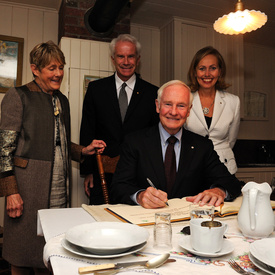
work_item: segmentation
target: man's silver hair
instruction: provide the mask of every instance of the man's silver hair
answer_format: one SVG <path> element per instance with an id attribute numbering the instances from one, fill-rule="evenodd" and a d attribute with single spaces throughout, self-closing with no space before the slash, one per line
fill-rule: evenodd
<path id="1" fill-rule="evenodd" d="M 191 107 L 193 100 L 193 94 L 192 94 L 190 89 L 188 85 L 183 82 L 179 80 L 172 80 L 168 82 L 167 82 L 161 86 L 158 90 L 158 96 L 157 98 L 159 106 L 160 106 L 160 103 L 161 99 L 164 89 L 168 87 L 168 86 L 175 85 L 182 85 L 188 89 L 190 94 L 189 97 L 189 107 Z"/>
<path id="2" fill-rule="evenodd" d="M 110 53 L 113 58 L 114 58 L 115 52 L 115 47 L 117 43 L 121 41 L 123 42 L 128 41 L 126 42 L 130 42 L 134 44 L 136 48 L 136 53 L 139 58 L 141 50 L 141 45 L 137 39 L 133 36 L 129 34 L 121 34 L 116 38 L 114 38 L 111 42 L 109 48 L 110 46 Z"/>

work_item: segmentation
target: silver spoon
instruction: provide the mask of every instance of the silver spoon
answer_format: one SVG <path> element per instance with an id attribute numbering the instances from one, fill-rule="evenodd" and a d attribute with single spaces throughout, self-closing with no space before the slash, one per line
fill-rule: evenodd
<path id="1" fill-rule="evenodd" d="M 169 252 L 164 254 L 160 255 L 151 259 L 147 261 L 145 265 L 141 266 L 141 267 L 149 269 L 154 268 L 156 268 L 162 265 L 167 262 L 172 262 L 176 261 L 173 259 L 168 259 L 170 256 Z M 121 268 L 116 270 L 112 270 L 98 271 L 94 272 L 95 275 L 111 275 L 116 274 L 120 272 L 128 270 L 130 268 L 126 267 L 128 268 Z"/>

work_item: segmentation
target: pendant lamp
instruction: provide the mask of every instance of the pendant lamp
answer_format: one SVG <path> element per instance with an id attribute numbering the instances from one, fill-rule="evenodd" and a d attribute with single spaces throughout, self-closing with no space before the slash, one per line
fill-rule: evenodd
<path id="1" fill-rule="evenodd" d="M 261 11 L 249 10 L 243 8 L 243 3 L 239 0 L 238 1 L 235 6 L 235 11 L 221 17 L 216 20 L 213 25 L 215 31 L 219 32 L 219 33 L 232 35 L 243 34 L 247 32 L 250 32 L 262 27 L 267 21 L 267 16 L 263 13 Z"/>

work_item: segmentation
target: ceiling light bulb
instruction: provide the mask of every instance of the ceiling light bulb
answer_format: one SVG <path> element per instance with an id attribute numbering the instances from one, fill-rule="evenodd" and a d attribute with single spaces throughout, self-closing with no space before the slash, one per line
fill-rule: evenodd
<path id="1" fill-rule="evenodd" d="M 223 16 L 216 20 L 213 26 L 216 31 L 223 34 L 230 34 L 230 35 L 243 33 L 250 32 L 259 28 L 263 26 L 267 21 L 267 16 L 263 13 L 259 11 L 251 10 L 243 10 L 243 6 L 242 1 L 238 0 L 238 2 L 236 5 L 236 11 Z"/>
<path id="2" fill-rule="evenodd" d="M 247 24 L 248 24 L 251 22 L 251 18 L 249 13 L 246 9 L 245 11 L 238 11 L 234 13 L 230 13 L 228 16 L 227 24 L 230 28 L 230 25 L 234 30 L 238 32 L 243 31 Z"/>

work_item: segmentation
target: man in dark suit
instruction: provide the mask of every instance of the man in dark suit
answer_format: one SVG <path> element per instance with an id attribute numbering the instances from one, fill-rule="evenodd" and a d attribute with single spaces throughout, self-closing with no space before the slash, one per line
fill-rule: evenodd
<path id="1" fill-rule="evenodd" d="M 192 196 L 187 198 L 188 201 L 204 204 L 208 203 L 212 205 L 218 206 L 226 199 L 233 199 L 241 193 L 241 184 L 234 176 L 230 174 L 225 166 L 221 163 L 217 154 L 214 150 L 211 140 L 184 129 L 183 125 L 189 115 L 192 104 L 192 95 L 188 86 L 181 81 L 175 80 L 163 85 L 158 92 L 158 98 L 156 101 L 156 109 L 159 114 L 160 122 L 158 125 L 139 131 L 126 137 L 111 187 L 111 193 L 115 203 L 139 204 L 146 208 L 155 208 L 164 207 L 168 199 Z M 166 152 L 169 146 L 167 141 L 170 136 L 175 137 L 173 154 L 175 165 L 175 177 L 173 174 L 173 169 L 167 172 L 166 157 Z M 151 180 L 156 188 L 150 187 L 147 179 Z M 170 158 L 168 165 L 174 162 Z M 170 182 L 173 177 L 175 178 Z"/>
<path id="2" fill-rule="evenodd" d="M 96 81 L 90 82 L 84 99 L 82 119 L 80 135 L 80 145 L 89 144 L 95 137 L 99 137 L 106 142 L 107 146 L 104 154 L 113 157 L 120 154 L 120 146 L 123 141 L 125 135 L 132 132 L 158 123 L 158 116 L 155 109 L 155 100 L 157 96 L 157 87 L 141 79 L 135 72 L 140 60 L 140 51 L 141 47 L 136 38 L 128 34 L 123 34 L 112 40 L 110 46 L 111 58 L 116 70 L 114 75 Z M 94 156 L 82 163 L 80 169 L 81 175 L 85 175 L 84 185 L 86 194 L 90 197 L 90 204 L 100 204 L 104 203 L 95 158 Z M 107 175 L 107 183 L 111 181 L 111 175 Z"/>

